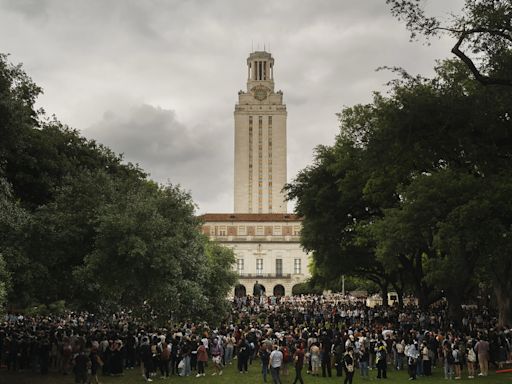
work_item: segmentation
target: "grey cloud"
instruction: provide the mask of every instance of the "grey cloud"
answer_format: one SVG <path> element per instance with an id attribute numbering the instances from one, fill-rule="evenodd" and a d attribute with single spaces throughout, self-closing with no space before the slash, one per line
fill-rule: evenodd
<path id="1" fill-rule="evenodd" d="M 201 208 L 205 204 L 213 204 L 217 199 L 226 199 L 224 186 L 231 183 L 229 168 L 232 166 L 226 153 L 232 149 L 211 127 L 202 126 L 188 127 L 178 120 L 175 111 L 145 104 L 133 107 L 120 107 L 116 110 L 107 110 L 101 120 L 84 131 L 85 135 L 106 145 L 118 153 L 122 153 L 126 161 L 138 164 L 151 174 L 151 178 L 161 183 L 179 184 L 186 190 L 191 191 L 194 198 Z"/>
<path id="2" fill-rule="evenodd" d="M 97 0 L 79 1 L 57 0 L 0 0 L 0 45 L 5 52 L 10 52 L 12 61 L 25 63 L 26 70 L 45 91 L 38 104 L 69 125 L 125 154 L 127 160 L 140 163 L 157 181 L 179 183 L 189 190 L 204 211 L 228 211 L 232 209 L 233 171 L 233 112 L 238 90 L 246 88 L 246 58 L 252 47 L 269 48 L 275 59 L 275 88 L 283 90 L 288 112 L 288 174 L 290 181 L 297 171 L 311 162 L 314 147 L 318 144 L 331 144 L 338 129 L 335 114 L 345 105 L 370 102 L 373 91 L 385 91 L 385 84 L 396 75 L 386 72 L 374 72 L 381 65 L 402 66 L 412 73 L 431 74 L 435 59 L 449 56 L 451 41 L 447 40 L 434 41 L 431 47 L 409 42 L 409 35 L 402 23 L 392 18 L 384 0 L 286 0 L 263 2 L 244 0 L 151 0 Z M 437 15 L 461 8 L 463 0 L 425 0 L 427 8 Z"/>

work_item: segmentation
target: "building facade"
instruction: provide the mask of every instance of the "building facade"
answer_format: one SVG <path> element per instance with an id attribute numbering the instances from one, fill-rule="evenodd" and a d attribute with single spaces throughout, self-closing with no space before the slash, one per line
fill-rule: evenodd
<path id="1" fill-rule="evenodd" d="M 239 276 L 239 283 L 232 293 L 239 296 L 252 294 L 256 283 L 266 295 L 284 296 L 292 294 L 292 289 L 296 284 L 305 282 L 310 276 L 308 267 L 309 257 L 300 246 L 301 217 L 287 213 L 287 204 L 282 190 L 287 180 L 286 145 L 286 120 L 287 114 L 282 92 L 274 90 L 274 60 L 269 52 L 258 51 L 250 54 L 247 60 L 247 90 L 239 92 L 234 114 L 235 127 L 234 202 L 234 213 L 206 214 L 202 216 L 204 233 L 214 240 L 232 249 L 236 258 L 235 268 Z"/>
<path id="2" fill-rule="evenodd" d="M 247 60 L 247 90 L 239 92 L 234 114 L 235 128 L 234 213 L 287 213 L 287 206 L 282 189 L 287 180 L 286 147 L 286 122 L 287 114 L 286 107 L 283 103 L 283 92 L 274 90 L 274 60 L 269 52 L 258 51 L 250 54 Z"/>
<path id="3" fill-rule="evenodd" d="M 239 284 L 235 289 L 233 293 L 238 295 L 253 294 L 253 288 L 257 281 L 266 295 L 282 296 L 291 294 L 294 285 L 304 282 L 310 275 L 308 268 L 309 257 L 302 249 L 300 243 L 301 220 L 297 215 L 289 214 L 235 214 L 206 214 L 202 216 L 203 222 L 203 233 L 223 245 L 233 249 L 236 259 L 235 267 L 239 277 Z"/>

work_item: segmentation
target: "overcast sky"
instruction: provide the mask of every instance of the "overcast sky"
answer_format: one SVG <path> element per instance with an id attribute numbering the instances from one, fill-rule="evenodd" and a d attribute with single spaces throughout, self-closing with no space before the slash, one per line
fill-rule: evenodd
<path id="1" fill-rule="evenodd" d="M 345 106 L 369 102 L 373 91 L 386 91 L 385 83 L 394 77 L 392 73 L 374 71 L 379 66 L 401 66 L 410 72 L 430 75 L 436 59 L 450 57 L 451 40 L 436 40 L 429 46 L 417 42 L 411 43 L 403 24 L 392 18 L 384 0 L 289 0 L 267 1 L 223 0 L 138 0 L 52 0 L 0 0 L 0 52 L 11 54 L 10 61 L 22 62 L 26 71 L 45 91 L 38 104 L 63 122 L 124 155 L 126 160 L 139 164 L 157 182 L 179 184 L 191 193 L 201 212 L 228 212 L 233 210 L 233 113 L 238 91 L 246 87 L 246 59 L 252 49 L 270 51 L 275 59 L 275 84 L 283 93 L 288 112 L 288 181 L 292 180 L 298 171 L 311 163 L 315 145 L 332 144 L 338 129 L 336 114 Z M 448 13 L 461 9 L 462 0 L 432 0 L 424 2 L 429 12 L 448 20 Z"/>

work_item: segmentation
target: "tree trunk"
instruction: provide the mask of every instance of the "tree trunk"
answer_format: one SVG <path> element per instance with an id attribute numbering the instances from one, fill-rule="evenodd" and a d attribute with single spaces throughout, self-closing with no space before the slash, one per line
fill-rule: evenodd
<path id="1" fill-rule="evenodd" d="M 421 310 L 424 311 L 426 310 L 429 304 L 428 295 L 428 293 L 424 290 L 422 284 L 417 287 L 416 293 L 418 300 L 418 305 Z"/>
<path id="2" fill-rule="evenodd" d="M 510 280 L 505 283 L 505 286 L 496 282 L 495 281 L 494 289 L 496 297 L 498 308 L 499 313 L 498 324 L 503 327 L 512 325 L 512 302 L 510 294 L 512 287 Z"/>
<path id="3" fill-rule="evenodd" d="M 384 307 L 388 307 L 388 282 L 379 284 L 381 289 L 382 303 L 382 304 Z"/>
<path id="4" fill-rule="evenodd" d="M 459 292 L 447 292 L 448 308 L 448 319 L 457 327 L 461 326 L 463 314 L 462 307 L 462 297 Z"/>
<path id="5" fill-rule="evenodd" d="M 399 308 L 403 308 L 404 304 L 404 291 L 401 284 L 396 283 L 398 284 L 392 284 L 397 294 L 398 302 L 398 306 Z"/>
<path id="6" fill-rule="evenodd" d="M 397 289 L 398 302 L 398 306 L 399 308 L 403 308 L 404 306 L 404 294 L 402 289 Z"/>

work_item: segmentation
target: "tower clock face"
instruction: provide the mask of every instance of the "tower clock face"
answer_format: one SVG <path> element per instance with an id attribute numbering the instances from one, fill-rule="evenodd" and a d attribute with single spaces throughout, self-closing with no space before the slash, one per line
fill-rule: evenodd
<path id="1" fill-rule="evenodd" d="M 268 90 L 266 87 L 260 86 L 261 87 L 257 87 L 253 88 L 253 90 L 254 96 L 257 100 L 262 101 L 266 99 L 268 94 Z"/>

